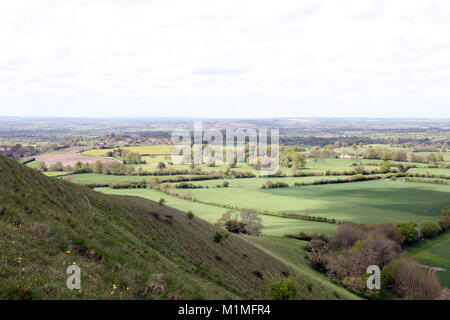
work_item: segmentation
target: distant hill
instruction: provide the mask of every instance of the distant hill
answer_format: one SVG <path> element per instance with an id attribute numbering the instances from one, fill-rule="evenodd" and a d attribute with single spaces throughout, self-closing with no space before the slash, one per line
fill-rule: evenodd
<path id="1" fill-rule="evenodd" d="M 231 234 L 198 218 L 189 219 L 185 213 L 149 200 L 135 197 L 106 195 L 59 179 L 49 177 L 0 155 L 0 299 L 216 299 L 229 298 L 234 299 L 267 298 L 267 282 L 260 276 L 266 273 L 286 273 L 301 277 L 301 268 L 292 267 L 292 262 L 277 258 L 259 244 L 257 248 L 252 242 L 252 238 Z M 315 276 L 309 280 L 314 285 L 312 292 L 302 287 L 304 298 L 356 298 L 344 290 L 326 282 L 325 278 Z M 81 267 L 81 291 L 68 289 L 66 269 L 71 263 Z M 230 235 L 219 243 L 212 240 L 217 231 Z M 312 270 L 306 270 L 304 277 L 312 274 Z"/>

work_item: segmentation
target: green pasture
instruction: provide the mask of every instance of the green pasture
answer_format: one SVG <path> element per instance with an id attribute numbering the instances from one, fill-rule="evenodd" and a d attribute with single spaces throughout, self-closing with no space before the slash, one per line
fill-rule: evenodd
<path id="1" fill-rule="evenodd" d="M 437 272 L 437 276 L 438 275 L 443 285 L 450 287 L 450 233 L 447 232 L 433 239 L 425 240 L 407 249 L 408 255 L 421 263 L 425 265 L 436 267 L 440 267 L 446 270 Z"/>
<path id="2" fill-rule="evenodd" d="M 327 179 L 349 178 L 349 176 L 308 176 L 306 177 L 262 177 L 252 178 L 230 179 L 220 179 L 199 181 L 195 181 L 189 182 L 195 185 L 206 187 L 213 188 L 219 185 L 222 187 L 223 182 L 226 181 L 229 183 L 229 187 L 232 187 L 246 190 L 255 189 L 261 189 L 262 185 L 265 185 L 268 180 L 272 181 L 274 183 L 279 182 L 283 182 L 288 184 L 292 187 L 296 182 L 303 183 L 309 183 L 315 181 Z"/>
<path id="3" fill-rule="evenodd" d="M 219 207 L 185 200 L 150 189 L 122 189 L 98 188 L 95 190 L 110 194 L 117 194 L 142 197 L 156 201 L 162 198 L 166 199 L 166 205 L 185 212 L 192 211 L 198 217 L 211 223 L 216 223 L 219 218 L 229 209 Z M 267 235 L 280 236 L 291 233 L 297 233 L 301 231 L 310 233 L 317 232 L 317 233 L 332 234 L 338 226 L 332 224 L 293 219 L 262 215 L 263 228 L 262 233 Z"/>
<path id="4" fill-rule="evenodd" d="M 341 221 L 351 221 L 359 223 L 374 222 L 383 222 L 414 221 L 419 222 L 429 219 L 437 221 L 442 207 L 450 203 L 450 187 L 446 185 L 440 185 L 417 183 L 407 183 L 400 179 L 396 181 L 385 180 L 311 186 L 270 189 L 248 189 L 244 186 L 240 187 L 192 189 L 194 195 L 201 201 L 213 202 L 246 208 L 293 213 L 307 214 L 315 216 L 323 216 Z M 251 179 L 241 179 L 232 183 L 249 184 Z"/>

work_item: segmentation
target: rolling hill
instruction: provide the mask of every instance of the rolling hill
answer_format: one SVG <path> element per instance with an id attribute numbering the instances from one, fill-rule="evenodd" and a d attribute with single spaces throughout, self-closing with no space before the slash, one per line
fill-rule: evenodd
<path id="1" fill-rule="evenodd" d="M 302 254 L 291 254 L 289 259 L 281 254 L 275 256 L 276 246 L 252 237 L 232 234 L 196 217 L 189 219 L 186 213 L 147 199 L 137 197 L 108 195 L 55 178 L 49 177 L 0 155 L 0 299 L 250 299 L 267 298 L 267 283 L 262 276 L 266 273 L 282 273 L 291 275 L 299 279 L 300 297 L 308 299 L 353 299 L 357 297 L 327 281 L 325 277 L 313 276 L 314 272 L 306 267 Z M 70 290 L 66 287 L 67 267 L 73 264 L 81 268 L 81 290 Z M 219 244 L 213 238 L 217 231 L 227 235 Z M 289 252 L 298 244 L 290 241 Z M 298 242 L 300 253 L 302 244 Z M 309 291 L 306 284 L 311 284 Z M 303 265 L 297 268 L 296 263 Z"/>

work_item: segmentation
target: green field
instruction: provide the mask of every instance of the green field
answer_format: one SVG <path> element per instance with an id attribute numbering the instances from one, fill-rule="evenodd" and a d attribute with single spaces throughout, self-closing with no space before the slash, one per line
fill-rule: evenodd
<path id="1" fill-rule="evenodd" d="M 433 239 L 423 241 L 407 249 L 409 255 L 416 260 L 425 265 L 436 267 L 440 267 L 447 270 L 436 272 L 444 286 L 450 287 L 450 233 L 445 233 Z"/>
<path id="2" fill-rule="evenodd" d="M 292 213 L 309 214 L 315 216 L 323 216 L 341 221 L 351 221 L 359 223 L 372 222 L 383 222 L 414 221 L 419 222 L 429 219 L 437 221 L 442 207 L 450 203 L 450 186 L 416 183 L 407 183 L 401 180 L 394 181 L 388 180 L 371 181 L 337 184 L 271 189 L 247 189 L 244 184 L 249 184 L 251 179 L 242 179 L 233 183 L 243 183 L 242 187 L 198 189 L 192 191 L 200 201 L 212 201 L 217 203 L 234 205 L 239 207 Z"/>
<path id="3" fill-rule="evenodd" d="M 35 160 L 33 161 L 32 161 L 26 164 L 26 166 L 31 168 L 36 169 L 39 167 L 40 163 L 39 161 Z"/>
<path id="4" fill-rule="evenodd" d="M 200 181 L 193 181 L 189 183 L 193 183 L 191 184 L 212 188 L 218 185 L 222 185 L 224 181 L 228 182 L 230 187 L 246 190 L 254 190 L 261 189 L 262 185 L 268 181 L 277 182 L 283 182 L 288 184 L 292 187 L 296 182 L 303 183 L 308 183 L 320 180 L 331 179 L 345 178 L 350 176 L 309 176 L 305 177 L 279 177 L 281 178 L 273 177 L 244 178 L 238 179 L 220 179 Z"/>
<path id="5" fill-rule="evenodd" d="M 122 189 L 98 188 L 95 190 L 110 194 L 115 194 L 135 196 L 141 197 L 157 201 L 161 198 L 165 199 L 168 206 L 187 212 L 192 211 L 198 217 L 211 223 L 215 223 L 228 209 L 200 203 L 185 200 L 150 189 Z M 301 231 L 311 233 L 315 232 L 319 233 L 330 234 L 334 232 L 338 225 L 325 223 L 305 221 L 303 220 L 263 215 L 262 220 L 263 226 L 262 233 L 267 235 L 280 236 L 291 233 L 297 233 Z"/>
<path id="6" fill-rule="evenodd" d="M 430 174 L 437 175 L 441 175 L 441 174 L 445 175 L 450 176 L 450 169 L 442 168 L 429 168 L 423 167 L 421 168 L 412 168 L 407 171 L 410 173 L 425 173 L 429 172 Z"/>

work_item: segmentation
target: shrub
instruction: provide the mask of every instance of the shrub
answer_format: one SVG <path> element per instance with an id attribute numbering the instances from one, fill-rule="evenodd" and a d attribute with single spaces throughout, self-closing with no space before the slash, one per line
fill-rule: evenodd
<path id="1" fill-rule="evenodd" d="M 193 219 L 194 215 L 192 212 L 193 211 L 188 211 L 187 214 L 188 219 L 191 219 L 189 220 Z"/>
<path id="2" fill-rule="evenodd" d="M 228 211 L 223 214 L 216 224 L 217 225 L 225 228 L 227 231 L 235 233 L 240 233 L 252 235 L 259 235 L 262 227 L 260 215 L 256 211 L 250 210 L 243 210 L 238 213 L 232 211 Z"/>
<path id="3" fill-rule="evenodd" d="M 158 168 L 161 170 L 165 168 L 166 168 L 166 166 L 164 162 L 159 162 L 158 164 Z"/>
<path id="4" fill-rule="evenodd" d="M 334 234 L 330 239 L 330 246 L 334 247 L 347 248 L 352 247 L 355 242 L 359 240 L 365 239 L 367 236 L 365 231 L 361 227 L 354 223 L 347 222 L 342 224 L 341 224 Z"/>
<path id="5" fill-rule="evenodd" d="M 413 222 L 399 222 L 396 227 L 404 237 L 405 238 L 404 243 L 405 244 L 410 244 L 416 242 L 418 239 L 416 235 L 415 229 L 417 226 L 417 224 Z"/>
<path id="6" fill-rule="evenodd" d="M 266 277 L 269 283 L 269 295 L 272 300 L 290 300 L 296 297 L 298 291 L 298 287 L 296 281 L 292 278 L 286 278 L 278 274 L 276 275 L 270 275 Z"/>
<path id="7" fill-rule="evenodd" d="M 160 198 L 158 202 L 161 206 L 162 205 L 167 201 L 163 198 Z"/>
<path id="8" fill-rule="evenodd" d="M 446 231 L 450 229 L 450 216 L 443 216 L 439 222 L 438 223 L 442 230 L 442 231 Z"/>
<path id="9" fill-rule="evenodd" d="M 224 237 L 222 233 L 217 231 L 213 237 L 214 242 L 219 243 L 223 240 Z"/>
<path id="10" fill-rule="evenodd" d="M 322 234 L 315 233 L 311 234 L 306 233 L 302 232 L 297 233 L 299 234 L 286 234 L 285 237 L 292 238 L 305 241 L 318 240 L 316 239 L 322 240 L 325 242 L 329 241 L 328 240 L 328 238 L 326 235 Z"/>
<path id="11" fill-rule="evenodd" d="M 226 187 L 224 188 L 229 187 L 229 182 L 228 181 L 224 181 L 223 183 L 223 187 Z"/>
<path id="12" fill-rule="evenodd" d="M 432 238 L 436 236 L 438 231 L 437 224 L 432 221 L 424 221 L 420 223 L 419 227 L 420 231 L 424 238 Z"/>
<path id="13" fill-rule="evenodd" d="M 428 271 L 421 267 L 418 263 L 411 259 L 403 258 L 402 259 L 394 260 L 383 268 L 381 274 L 382 286 L 390 291 L 399 298 L 410 299 L 428 300 L 438 298 L 441 294 L 443 289 L 434 273 Z"/>

